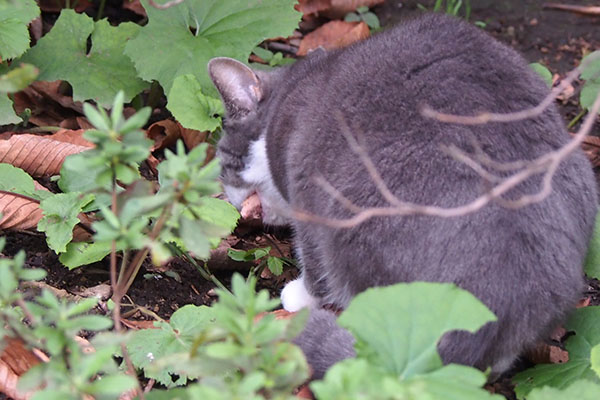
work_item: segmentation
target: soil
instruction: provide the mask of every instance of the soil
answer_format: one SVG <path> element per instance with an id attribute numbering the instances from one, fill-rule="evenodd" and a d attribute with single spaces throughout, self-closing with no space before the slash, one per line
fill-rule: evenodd
<path id="1" fill-rule="evenodd" d="M 527 0 L 496 1 L 492 0 L 473 0 L 471 20 L 485 22 L 485 30 L 500 40 L 519 50 L 531 62 L 540 62 L 549 67 L 552 72 L 562 76 L 577 65 L 583 55 L 600 47 L 600 17 L 585 16 L 562 11 L 548 10 L 542 8 L 543 1 Z M 147 319 L 149 310 L 167 319 L 173 311 L 186 304 L 211 304 L 215 299 L 214 284 L 204 279 L 196 267 L 178 258 L 159 270 L 146 263 L 128 293 L 132 303 L 139 306 L 126 316 L 131 319 Z M 49 272 L 46 281 L 50 285 L 77 294 L 84 289 L 109 282 L 108 259 L 87 267 L 69 270 L 62 266 L 57 257 L 46 245 L 44 236 L 40 234 L 7 233 L 7 246 L 3 254 L 12 257 L 20 248 L 27 252 L 26 263 L 32 267 L 44 268 Z M 286 231 L 266 231 L 259 225 L 244 225 L 236 230 L 230 240 L 235 248 L 246 248 L 270 246 L 283 248 L 280 255 L 290 256 L 290 234 Z M 384 27 L 420 12 L 417 3 L 430 7 L 434 1 L 406 1 L 388 0 L 385 4 L 374 9 Z M 262 272 L 259 286 L 267 289 L 276 297 L 286 281 L 293 279 L 297 272 L 294 268 L 288 268 L 280 278 Z M 216 277 L 227 285 L 233 270 L 240 270 L 247 273 L 249 265 L 221 259 L 219 265 L 208 263 L 213 266 Z M 575 95 L 562 104 L 561 110 L 567 122 L 580 112 L 576 100 L 579 96 Z M 591 281 L 587 295 L 595 305 L 600 302 L 599 286 L 597 281 Z M 502 381 L 496 390 L 509 398 L 513 395 L 509 385 Z M 597 5 L 596 1 L 573 1 L 569 2 L 581 5 Z M 595 134 L 600 134 L 597 123 Z M 114 12 L 109 5 L 107 13 Z"/>

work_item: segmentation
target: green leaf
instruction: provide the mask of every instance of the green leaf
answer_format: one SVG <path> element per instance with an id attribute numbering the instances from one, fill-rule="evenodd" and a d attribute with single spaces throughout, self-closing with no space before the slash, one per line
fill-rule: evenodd
<path id="1" fill-rule="evenodd" d="M 16 115 L 13 107 L 13 103 L 11 99 L 4 93 L 0 93 L 0 126 L 4 125 L 13 124 L 17 124 L 23 121 L 19 116 Z"/>
<path id="2" fill-rule="evenodd" d="M 45 191 L 35 189 L 34 181 L 32 177 L 20 168 L 10 165 L 12 164 L 0 163 L 0 190 L 21 194 L 37 200 L 42 200 L 52 196 L 52 193 Z"/>
<path id="3" fill-rule="evenodd" d="M 527 400 L 597 400 L 600 394 L 600 385 L 586 380 L 578 380 L 571 385 L 563 389 L 562 390 L 550 387 L 546 387 L 539 389 L 532 390 L 530 394 L 528 395 Z"/>
<path id="4" fill-rule="evenodd" d="M 370 12 L 367 12 L 361 15 L 361 16 L 363 20 L 369 27 L 370 28 L 376 30 L 381 28 L 379 19 L 374 13 Z"/>
<path id="5" fill-rule="evenodd" d="M 220 99 L 204 95 L 200 84 L 195 76 L 191 74 L 187 74 L 175 78 L 173 85 L 168 95 L 168 102 L 167 107 L 172 113 L 175 118 L 186 128 L 204 131 L 213 131 L 221 125 L 221 120 L 220 116 L 224 114 L 224 109 Z"/>
<path id="6" fill-rule="evenodd" d="M 127 43 L 125 52 L 134 62 L 137 70 L 142 78 L 148 81 L 157 80 L 169 95 L 168 100 L 170 104 L 175 100 L 170 94 L 176 95 L 178 91 L 171 91 L 176 78 L 190 73 L 196 77 L 204 94 L 216 98 L 218 94 L 213 86 L 206 69 L 209 59 L 218 56 L 230 57 L 245 62 L 256 45 L 268 38 L 290 35 L 297 26 L 301 16 L 294 8 L 295 0 L 188 0 L 178 5 L 162 10 L 149 6 L 146 0 L 141 1 L 148 15 L 149 22 L 134 39 Z M 160 0 L 159 4 L 167 1 Z"/>
<path id="7" fill-rule="evenodd" d="M 582 59 L 582 63 L 589 63 L 585 68 L 581 74 L 581 78 L 585 80 L 589 80 L 591 79 L 596 80 L 600 79 L 600 49 L 589 54 Z"/>
<path id="8" fill-rule="evenodd" d="M 344 21 L 349 22 L 359 22 L 361 21 L 361 17 L 358 14 L 351 12 L 347 14 L 346 14 L 344 18 Z"/>
<path id="9" fill-rule="evenodd" d="M 589 245 L 588 250 L 585 261 L 585 272 L 589 277 L 593 278 L 600 279 L 600 211 L 596 217 L 594 231 Z"/>
<path id="10" fill-rule="evenodd" d="M 465 330 L 473 332 L 487 322 L 495 320 L 494 315 L 478 300 L 470 293 L 450 284 L 416 282 L 408 284 L 397 284 L 389 287 L 369 289 L 355 297 L 338 320 L 341 325 L 349 329 L 357 340 L 357 352 L 359 356 L 363 355 L 373 364 L 382 366 L 386 371 L 405 378 L 428 372 L 441 367 L 442 363 L 437 351 L 437 343 L 443 333 L 454 330 Z"/>
<path id="11" fill-rule="evenodd" d="M 133 389 L 137 387 L 137 381 L 134 377 L 126 375 L 114 375 L 110 376 L 103 376 L 102 379 L 97 379 L 86 387 L 88 393 L 92 395 L 112 395 L 118 397 Z"/>
<path id="12" fill-rule="evenodd" d="M 590 357 L 592 370 L 596 372 L 599 378 L 600 376 L 600 345 L 595 345 L 592 349 Z"/>
<path id="13" fill-rule="evenodd" d="M 276 257 L 269 257 L 267 260 L 267 265 L 269 269 L 274 275 L 279 276 L 283 271 L 283 262 L 280 258 Z"/>
<path id="14" fill-rule="evenodd" d="M 228 249 L 228 256 L 233 260 L 243 262 L 255 261 L 260 259 L 268 255 L 272 247 L 266 247 L 264 248 L 256 248 L 248 250 L 244 250 Z"/>
<path id="15" fill-rule="evenodd" d="M 49 247 L 57 253 L 61 253 L 66 251 L 66 246 L 73 238 L 73 229 L 79 223 L 78 214 L 82 212 L 82 209 L 94 199 L 94 195 L 90 194 L 84 195 L 77 193 L 59 193 L 44 200 L 39 204 L 44 213 L 43 217 L 38 223 L 38 231 L 46 233 L 46 240 Z"/>
<path id="16" fill-rule="evenodd" d="M 29 64 L 22 64 L 21 66 L 8 72 L 0 77 L 0 93 L 11 93 L 19 91 L 27 87 L 32 82 L 35 80 L 39 72 L 37 68 Z"/>
<path id="17" fill-rule="evenodd" d="M 162 357 L 178 353 L 189 352 L 192 348 L 196 339 L 206 328 L 214 323 L 216 316 L 213 309 L 205 306 L 186 305 L 174 312 L 169 323 L 160 323 L 160 329 L 146 329 L 135 332 L 127 345 L 132 361 L 136 367 L 145 369 L 146 376 L 154 379 L 167 386 L 180 383 L 185 383 L 185 377 L 181 377 L 178 382 L 173 381 L 168 369 L 161 369 L 157 371 L 146 369 Z"/>
<path id="18" fill-rule="evenodd" d="M 583 108 L 589 110 L 592 106 L 598 95 L 600 95 L 600 80 L 598 81 L 588 81 L 584 86 L 581 91 L 580 96 L 580 103 Z"/>
<path id="19" fill-rule="evenodd" d="M 565 346 L 569 353 L 569 362 L 562 364 L 551 364 L 537 365 L 516 375 L 512 381 L 517 384 L 515 391 L 519 399 L 523 399 L 532 389 L 547 386 L 563 389 L 580 379 L 584 379 L 600 383 L 600 378 L 591 368 L 591 356 L 592 348 L 600 344 L 600 330 L 597 323 L 600 319 L 600 306 L 590 306 L 583 308 L 577 309 L 566 325 L 567 330 L 574 330 L 575 334 L 567 339 Z"/>
<path id="20" fill-rule="evenodd" d="M 16 1 L 10 0 L 0 0 L 0 59 L 5 60 L 17 57 L 24 53 L 29 47 L 30 43 L 29 31 L 27 27 L 31 20 L 39 16 L 40 11 L 34 0 L 20 0 Z"/>
<path id="21" fill-rule="evenodd" d="M 59 260 L 62 264 L 71 269 L 84 265 L 87 265 L 101 260 L 109 254 L 111 250 L 111 242 L 96 242 L 92 243 L 80 242 L 70 243 L 66 246 L 66 251 L 59 256 Z"/>
<path id="22" fill-rule="evenodd" d="M 548 69 L 548 68 L 543 65 L 539 63 L 532 63 L 528 65 L 544 80 L 544 81 L 548 87 L 552 87 L 552 74 Z"/>
<path id="23" fill-rule="evenodd" d="M 73 86 L 73 100 L 80 101 L 92 99 L 102 106 L 109 107 L 119 90 L 123 90 L 127 102 L 147 87 L 147 83 L 138 78 L 133 64 L 123 54 L 126 42 L 140 30 L 139 25 L 127 22 L 114 27 L 105 20 L 95 22 L 85 14 L 79 14 L 69 9 L 63 9 L 58 19 L 50 32 L 39 40 L 37 44 L 22 57 L 21 61 L 36 65 L 40 70 L 39 80 L 49 81 L 66 80 Z M 88 54 L 87 50 L 87 40 L 90 36 L 92 45 Z M 154 62 L 158 59 L 153 57 Z"/>

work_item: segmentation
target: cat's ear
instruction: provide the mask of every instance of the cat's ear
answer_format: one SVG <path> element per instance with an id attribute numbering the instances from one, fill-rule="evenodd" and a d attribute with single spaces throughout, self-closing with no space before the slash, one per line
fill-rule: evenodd
<path id="1" fill-rule="evenodd" d="M 208 65 L 208 69 L 210 77 L 220 93 L 225 105 L 228 115 L 233 116 L 244 115 L 255 109 L 263 94 L 261 88 L 260 80 L 254 71 L 244 64 L 234 59 L 222 57 L 210 59 Z"/>

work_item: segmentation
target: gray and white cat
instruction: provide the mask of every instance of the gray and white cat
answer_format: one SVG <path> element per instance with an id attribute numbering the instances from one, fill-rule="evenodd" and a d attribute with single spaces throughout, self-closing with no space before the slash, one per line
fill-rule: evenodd
<path id="1" fill-rule="evenodd" d="M 223 99 L 227 113 L 218 152 L 223 170 L 222 179 L 228 197 L 237 208 L 254 191 L 260 197 L 266 224 L 291 223 L 295 233 L 295 248 L 302 267 L 301 278 L 286 285 L 281 295 L 284 308 L 293 311 L 306 306 L 314 308 L 307 327 L 297 340 L 318 378 L 336 361 L 353 355 L 352 336 L 335 324 L 335 314 L 318 308 L 328 302 L 344 308 L 355 295 L 370 287 L 415 281 L 452 282 L 474 294 L 496 314 L 498 320 L 485 326 L 476 333 L 454 332 L 445 335 L 437 346 L 445 363 L 460 363 L 500 373 L 509 368 L 519 354 L 549 332 L 575 306 L 584 286 L 582 267 L 596 212 L 597 198 L 592 168 L 581 151 L 575 153 L 562 163 L 553 179 L 553 193 L 542 202 L 518 209 L 507 209 L 493 202 L 473 213 L 451 219 L 427 216 L 377 217 L 348 229 L 333 229 L 323 224 L 289 220 L 282 210 L 297 209 L 328 218 L 350 218 L 352 213 L 314 182 L 320 176 L 360 207 L 381 207 L 387 205 L 363 164 L 350 148 L 336 114 L 340 114 L 348 127 L 365 138 L 363 145 L 388 187 L 401 200 L 420 204 L 451 207 L 467 204 L 490 187 L 472 169 L 440 150 L 443 145 L 453 145 L 471 152 L 474 137 L 487 154 L 499 162 L 530 160 L 564 145 L 570 139 L 554 106 L 538 117 L 515 122 L 469 126 L 443 123 L 423 117 L 419 111 L 423 103 L 448 114 L 473 115 L 480 111 L 504 113 L 535 107 L 548 93 L 548 88 L 517 53 L 471 25 L 443 15 L 430 14 L 408 22 L 340 51 L 317 51 L 293 65 L 268 72 L 254 71 L 234 59 L 216 58 L 209 63 L 210 74 Z M 514 199 L 540 191 L 541 178 L 537 175 L 512 190 L 505 198 Z"/>

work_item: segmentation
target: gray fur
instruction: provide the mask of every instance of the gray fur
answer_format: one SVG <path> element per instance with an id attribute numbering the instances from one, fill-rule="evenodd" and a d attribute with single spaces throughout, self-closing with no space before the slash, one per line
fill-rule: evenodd
<path id="1" fill-rule="evenodd" d="M 404 201 L 447 207 L 468 204 L 488 187 L 476 173 L 440 150 L 442 145 L 453 144 L 466 151 L 472 151 L 471 139 L 475 137 L 485 152 L 497 161 L 529 160 L 562 146 L 570 139 L 556 109 L 551 107 L 538 117 L 517 122 L 467 126 L 441 123 L 421 116 L 418 109 L 425 103 L 440 111 L 469 116 L 481 111 L 512 112 L 536 106 L 548 93 L 548 88 L 517 53 L 471 25 L 442 15 L 426 15 L 340 51 L 316 52 L 304 60 L 270 74 L 257 73 L 261 97 L 253 109 L 240 116 L 235 107 L 227 106 L 226 133 L 219 146 L 225 184 L 240 187 L 248 184 L 238 177 L 248 153 L 249 143 L 265 135 L 270 173 L 275 186 L 290 206 L 330 218 L 346 218 L 352 214 L 314 184 L 314 176 L 322 176 L 355 203 L 365 207 L 386 205 L 362 164 L 348 146 L 335 115 L 339 111 L 356 136 L 364 136 L 367 151 L 392 192 Z M 485 325 L 477 334 L 455 332 L 445 335 L 438 346 L 443 360 L 501 372 L 525 349 L 535 343 L 566 316 L 580 296 L 584 284 L 582 267 L 596 212 L 597 197 L 592 169 L 580 150 L 562 163 L 553 181 L 554 192 L 542 202 L 515 211 L 493 203 L 476 212 L 455 219 L 420 216 L 374 218 L 352 229 L 335 230 L 315 223 L 294 222 L 295 240 L 309 292 L 323 301 L 345 307 L 353 296 L 369 287 L 412 281 L 452 282 L 476 295 L 497 315 L 499 321 Z M 341 356 L 351 355 L 352 339 L 323 322 L 323 318 L 335 319 L 333 314 L 318 314 L 298 341 L 314 369 L 322 372 Z M 540 190 L 539 175 L 513 189 L 506 198 L 514 199 Z M 215 81 L 221 93 L 228 93 L 227 83 Z M 318 355 L 316 338 L 322 338 L 322 357 Z M 329 343 L 340 340 L 338 350 Z"/>

